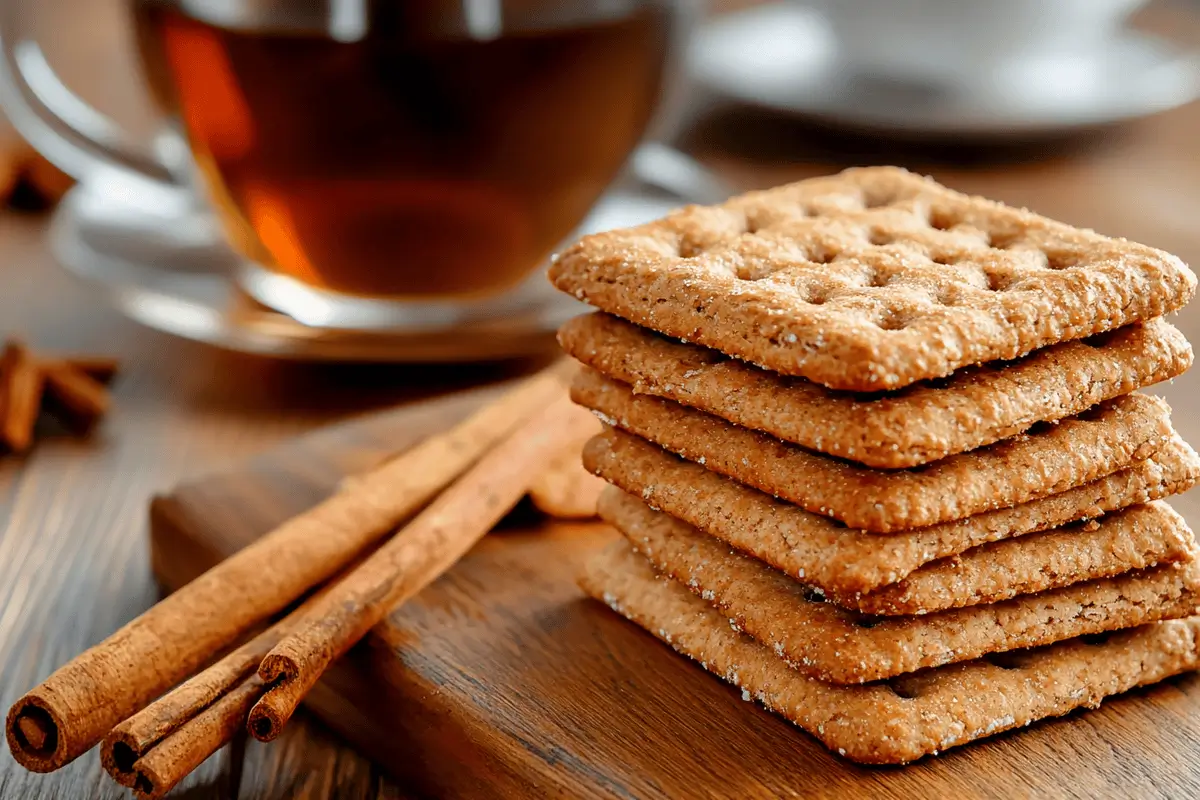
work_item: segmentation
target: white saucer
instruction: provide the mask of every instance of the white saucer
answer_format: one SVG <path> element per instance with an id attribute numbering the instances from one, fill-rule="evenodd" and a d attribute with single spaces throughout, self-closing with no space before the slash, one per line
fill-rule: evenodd
<path id="1" fill-rule="evenodd" d="M 186 199 L 153 207 L 120 202 L 118 192 L 81 184 L 66 195 L 55 211 L 50 230 L 51 251 L 69 273 L 98 287 L 119 310 L 148 327 L 231 350 L 290 359 L 391 362 L 458 362 L 506 359 L 545 351 L 552 343 L 554 331 L 567 319 L 581 312 L 585 306 L 554 290 L 540 270 L 518 289 L 520 301 L 505 305 L 505 313 L 425 330 L 347 330 L 308 325 L 250 300 L 233 279 L 242 263 L 224 242 L 213 214 Z M 666 147 L 645 144 L 633 160 L 632 171 L 645 184 L 675 189 L 675 195 L 634 188 L 630 180 L 604 197 L 581 226 L 580 234 L 650 221 L 689 200 L 712 201 L 710 196 L 692 197 L 698 193 L 724 192 L 723 187 L 687 157 Z"/>
<path id="2" fill-rule="evenodd" d="M 1094 56 L 1033 59 L 1018 62 L 992 76 L 987 85 L 965 90 L 856 76 L 840 68 L 837 43 L 820 14 L 797 3 L 781 2 L 716 17 L 700 29 L 689 52 L 689 72 L 701 85 L 730 98 L 844 127 L 918 134 L 965 136 L 1001 136 L 1064 133 L 1146 116 L 1179 106 L 1200 96 L 1200 56 L 1185 52 L 1162 40 L 1127 29 Z"/>

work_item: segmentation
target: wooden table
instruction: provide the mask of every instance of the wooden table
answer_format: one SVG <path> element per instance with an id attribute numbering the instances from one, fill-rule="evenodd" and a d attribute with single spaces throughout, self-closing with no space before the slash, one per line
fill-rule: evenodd
<path id="1" fill-rule="evenodd" d="M 49 431 L 29 457 L 0 456 L 0 707 L 6 708 L 38 679 L 148 606 L 157 594 L 146 563 L 146 508 L 149 497 L 187 477 L 222 468 L 284 439 L 344 417 L 459 386 L 505 376 L 505 369 L 301 366 L 227 354 L 145 330 L 121 317 L 59 271 L 42 245 L 43 217 L 0 214 L 0 317 L 4 333 L 17 331 L 39 349 L 112 353 L 126 365 L 115 387 L 116 409 L 97 436 L 84 443 Z M 890 146 L 813 131 L 793 122 L 739 108 L 706 114 L 685 137 L 691 148 L 740 186 L 763 186 L 835 169 L 844 164 L 895 162 L 933 174 L 950 184 L 1113 234 L 1125 235 L 1172 251 L 1200 265 L 1200 104 L 1125 129 L 1103 132 L 1083 142 L 1050 147 L 1044 143 L 1002 152 Z M 252 743 L 243 753 L 218 753 L 177 791 L 180 797 L 403 797 L 405 792 L 314 722 L 302 719 L 270 747 Z M 100 770 L 93 753 L 50 777 L 25 774 L 5 751 L 0 757 L 0 798 L 123 797 Z M 1162 391 L 1174 405 L 1176 426 L 1188 440 L 1200 442 L 1199 370 Z M 1174 20 L 1161 13 L 1150 22 L 1200 42 L 1200 21 Z M 1177 322 L 1194 341 L 1200 341 L 1200 311 L 1185 311 Z M 1200 521 L 1200 497 L 1179 498 L 1176 507 Z"/>

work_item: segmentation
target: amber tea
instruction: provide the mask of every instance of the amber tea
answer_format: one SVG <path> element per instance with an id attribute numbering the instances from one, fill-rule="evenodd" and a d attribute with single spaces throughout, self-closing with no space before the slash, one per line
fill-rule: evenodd
<path id="1" fill-rule="evenodd" d="M 360 39 L 339 42 L 319 32 L 220 26 L 183 11 L 205 4 L 143 0 L 135 6 L 139 40 L 152 90 L 181 121 L 197 164 L 236 245 L 249 257 L 311 286 L 352 295 L 399 298 L 488 294 L 507 288 L 525 276 L 580 222 L 640 139 L 657 103 L 668 41 L 666 13 L 654 5 L 631 6 L 629 13 L 592 22 L 517 26 L 479 37 L 443 24 L 444 3 L 416 0 L 368 3 L 369 23 Z"/>

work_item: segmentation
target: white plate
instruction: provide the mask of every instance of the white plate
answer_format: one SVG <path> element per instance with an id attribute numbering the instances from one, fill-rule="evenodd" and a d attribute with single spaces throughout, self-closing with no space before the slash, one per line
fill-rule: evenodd
<path id="1" fill-rule="evenodd" d="M 996 72 L 986 84 L 968 90 L 851 74 L 840 65 L 837 43 L 820 15 L 798 3 L 782 2 L 716 17 L 703 26 L 693 41 L 688 60 L 690 73 L 702 86 L 734 99 L 846 127 L 918 134 L 993 136 L 1063 133 L 1150 115 L 1182 105 L 1200 95 L 1200 59 L 1161 40 L 1133 31 L 1125 31 L 1091 56 L 1024 59 Z"/>

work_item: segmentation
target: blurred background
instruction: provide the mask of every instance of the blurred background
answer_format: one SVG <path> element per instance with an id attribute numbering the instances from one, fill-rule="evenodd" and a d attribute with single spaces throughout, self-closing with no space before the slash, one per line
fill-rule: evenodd
<path id="1" fill-rule="evenodd" d="M 794 0 L 787 2 L 447 0 L 124 0 L 12 2 L 4 10 L 5 76 L 0 97 L 15 128 L 2 131 L 0 184 L 16 207 L 43 211 L 60 200 L 74 179 L 82 182 L 48 221 L 48 250 L 59 267 L 95 290 L 94 298 L 151 328 L 231 350 L 304 360 L 427 363 L 495 361 L 545 349 L 551 330 L 579 308 L 549 290 L 539 274 L 549 253 L 581 233 L 651 219 L 684 202 L 712 202 L 745 188 L 776 184 L 857 164 L 896 163 L 949 181 L 952 185 L 1189 255 L 1188 229 L 1200 206 L 1192 156 L 1199 114 L 1186 108 L 1200 91 L 1200 6 L 1188 0 L 1013 0 Z"/>

